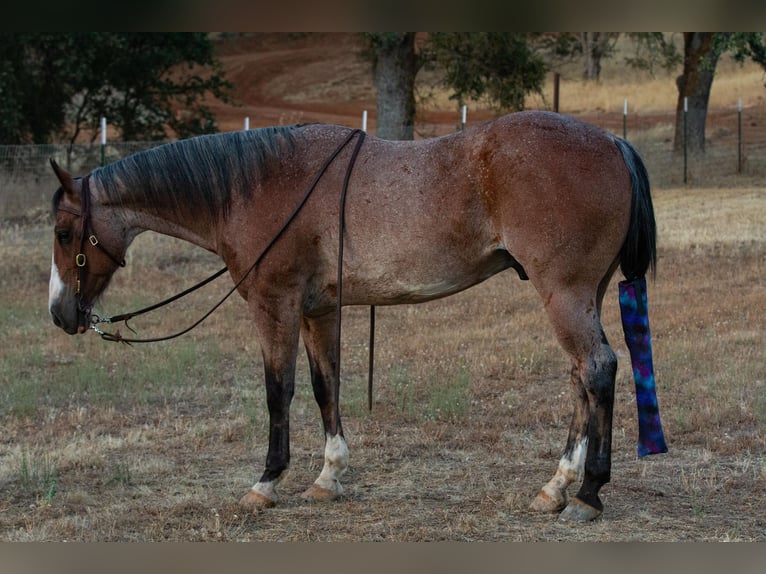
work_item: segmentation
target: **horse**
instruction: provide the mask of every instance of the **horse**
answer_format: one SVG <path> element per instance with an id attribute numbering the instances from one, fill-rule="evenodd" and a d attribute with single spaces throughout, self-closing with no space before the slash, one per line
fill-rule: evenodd
<path id="1" fill-rule="evenodd" d="M 323 469 L 302 496 L 313 501 L 335 500 L 344 493 L 340 480 L 348 466 L 349 452 L 340 417 L 336 307 L 351 305 L 392 305 L 424 302 L 457 293 L 511 267 L 535 287 L 559 344 L 571 360 L 570 378 L 574 407 L 565 447 L 552 478 L 540 489 L 530 506 L 536 511 L 558 513 L 561 520 L 590 521 L 603 514 L 599 490 L 610 481 L 613 406 L 617 360 L 600 322 L 604 294 L 618 266 L 627 280 L 641 279 L 656 266 L 656 227 L 646 168 L 635 149 L 626 141 L 592 125 L 552 112 L 523 110 L 444 136 L 414 141 L 386 141 L 340 125 L 312 124 L 273 127 L 200 136 L 156 146 L 76 177 L 50 160 L 60 184 L 52 199 L 55 223 L 48 306 L 54 324 L 73 335 L 90 329 L 94 307 L 136 236 L 148 229 L 190 242 L 219 255 L 253 319 L 262 353 L 269 421 L 268 447 L 263 474 L 239 502 L 243 508 L 256 511 L 279 503 L 278 485 L 285 477 L 290 461 L 289 418 L 300 338 L 308 355 L 311 383 L 325 432 Z M 581 479 L 580 488 L 572 499 L 567 494 L 568 486 Z"/>

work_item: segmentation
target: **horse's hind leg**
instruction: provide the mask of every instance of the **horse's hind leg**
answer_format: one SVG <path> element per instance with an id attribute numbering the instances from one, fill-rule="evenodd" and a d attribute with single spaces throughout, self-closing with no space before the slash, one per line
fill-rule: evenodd
<path id="1" fill-rule="evenodd" d="M 304 318 L 301 331 L 309 361 L 313 391 L 321 413 L 325 435 L 324 466 L 319 476 L 311 486 L 303 493 L 303 497 L 310 500 L 333 500 L 342 495 L 343 489 L 339 480 L 348 468 L 348 449 L 343 435 L 338 402 L 339 382 L 336 378 L 335 369 L 337 358 L 334 339 L 335 325 L 335 314 L 332 313 L 318 318 Z"/>
<path id="2" fill-rule="evenodd" d="M 573 364 L 571 375 L 572 392 L 574 401 L 574 410 L 565 451 L 561 458 L 555 475 L 540 491 L 529 507 L 534 510 L 544 512 L 559 512 L 565 508 L 568 502 L 567 489 L 571 483 L 581 478 L 583 470 L 588 441 L 587 433 L 589 416 L 589 405 L 587 393 L 580 377 L 578 365 Z"/>
<path id="3" fill-rule="evenodd" d="M 565 452 L 561 459 L 555 477 L 545 485 L 531 507 L 536 509 L 554 511 L 563 507 L 566 502 L 565 489 L 584 471 L 583 482 L 576 496 L 564 508 L 560 518 L 567 520 L 591 520 L 602 514 L 603 506 L 598 496 L 599 489 L 610 480 L 611 460 L 612 418 L 617 360 L 604 335 L 599 316 L 600 304 L 603 293 L 601 287 L 598 294 L 584 295 L 571 291 L 557 291 L 551 295 L 546 308 L 560 344 L 571 356 L 573 365 L 571 377 L 575 396 L 575 408 Z"/>

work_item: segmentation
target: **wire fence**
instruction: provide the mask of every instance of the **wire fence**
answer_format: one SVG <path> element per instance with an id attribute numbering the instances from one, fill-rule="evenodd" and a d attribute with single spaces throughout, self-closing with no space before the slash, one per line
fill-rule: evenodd
<path id="1" fill-rule="evenodd" d="M 0 219 L 39 216 L 41 211 L 47 210 L 53 193 L 59 184 L 50 166 L 51 158 L 71 173 L 78 175 L 84 174 L 99 166 L 128 156 L 139 151 L 149 149 L 164 142 L 150 141 L 152 142 L 114 142 L 104 146 L 98 143 L 88 144 L 59 144 L 0 146 Z"/>
<path id="2" fill-rule="evenodd" d="M 709 136 L 705 153 L 700 155 L 689 155 L 673 150 L 674 125 L 672 120 L 642 125 L 640 118 L 631 117 L 632 125 L 628 128 L 623 117 L 615 114 L 606 114 L 592 122 L 606 130 L 628 139 L 637 149 L 645 160 L 653 188 L 663 188 L 683 186 L 706 187 L 744 187 L 764 184 L 766 180 L 766 133 L 766 129 L 738 131 L 736 122 L 729 128 L 719 128 Z M 119 142 L 83 144 L 0 146 L 0 220 L 37 218 L 47 216 L 51 196 L 58 183 L 50 167 L 49 159 L 54 159 L 72 173 L 82 175 L 99 166 L 165 142 Z M 454 124 L 418 124 L 415 128 L 416 138 L 435 137 L 469 126 L 464 116 Z"/>

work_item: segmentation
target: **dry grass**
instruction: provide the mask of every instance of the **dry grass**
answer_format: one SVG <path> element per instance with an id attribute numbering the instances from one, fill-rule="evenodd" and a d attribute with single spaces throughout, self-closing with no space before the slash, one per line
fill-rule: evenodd
<path id="1" fill-rule="evenodd" d="M 603 68 L 599 81 L 583 81 L 580 59 L 554 66 L 554 70 L 560 74 L 560 108 L 563 113 L 574 114 L 612 113 L 621 116 L 623 112 L 624 100 L 628 99 L 628 114 L 674 114 L 678 97 L 675 79 L 682 71 L 681 64 L 670 70 L 658 69 L 654 71 L 637 70 L 624 64 L 626 57 L 634 56 L 632 42 L 626 38 L 620 38 L 616 54 L 603 62 Z M 760 65 L 750 61 L 742 64 L 736 62 L 726 53 L 721 58 L 717 67 L 710 98 L 710 109 L 736 109 L 738 98 L 742 98 L 743 109 L 763 105 L 766 75 Z M 447 90 L 432 87 L 437 78 L 432 74 L 421 72 L 423 90 L 431 96 L 428 100 L 430 110 L 454 110 L 457 104 L 450 98 Z M 543 86 L 542 95 L 530 94 L 524 103 L 527 109 L 550 109 L 554 99 L 553 81 L 549 78 Z M 469 102 L 469 109 L 473 112 L 488 110 L 485 101 Z"/>
<path id="2" fill-rule="evenodd" d="M 352 455 L 344 500 L 325 506 L 302 503 L 297 496 L 321 469 L 322 436 L 303 357 L 299 363 L 299 385 L 293 408 L 293 464 L 283 487 L 284 505 L 256 515 L 243 515 L 234 504 L 259 473 L 265 452 L 266 419 L 257 346 L 240 301 L 229 304 L 187 339 L 157 346 L 129 348 L 107 344 L 92 336 L 67 337 L 50 325 L 45 312 L 49 228 L 39 225 L 4 229 L 0 241 L 4 266 L 0 299 L 0 326 L 4 335 L 0 379 L 3 439 L 0 443 L 0 533 L 9 540 L 764 540 L 766 380 L 762 342 L 766 243 L 759 221 L 766 220 L 766 197 L 761 189 L 731 190 L 660 190 L 654 195 L 662 245 L 658 280 L 651 287 L 650 304 L 661 409 L 671 450 L 669 454 L 638 461 L 632 385 L 621 337 L 615 296 L 605 308 L 605 327 L 621 359 L 616 402 L 613 482 L 604 489 L 606 512 L 597 523 L 576 527 L 526 511 L 527 504 L 554 469 L 565 438 L 570 411 L 565 360 L 551 336 L 533 289 L 506 272 L 467 292 L 434 303 L 379 309 L 377 379 L 373 414 L 365 409 L 366 310 L 345 310 L 343 412 Z M 105 306 L 117 311 L 174 290 L 216 266 L 210 255 L 170 238 L 147 234 L 137 240 L 128 270 L 117 276 Z M 166 330 L 184 323 L 214 297 L 209 292 L 159 318 L 135 325 L 144 330 Z"/>

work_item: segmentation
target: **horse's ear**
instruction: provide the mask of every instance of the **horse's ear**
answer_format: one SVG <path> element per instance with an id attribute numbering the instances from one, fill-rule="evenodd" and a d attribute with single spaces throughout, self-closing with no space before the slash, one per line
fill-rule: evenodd
<path id="1" fill-rule="evenodd" d="M 51 158 L 50 161 L 53 170 L 61 184 L 64 190 L 70 193 L 74 191 L 74 184 L 72 176 L 65 169 L 61 168 L 53 158 Z"/>

